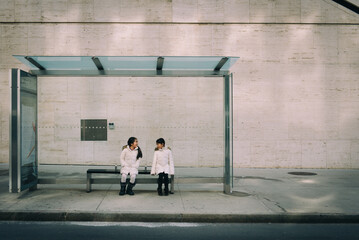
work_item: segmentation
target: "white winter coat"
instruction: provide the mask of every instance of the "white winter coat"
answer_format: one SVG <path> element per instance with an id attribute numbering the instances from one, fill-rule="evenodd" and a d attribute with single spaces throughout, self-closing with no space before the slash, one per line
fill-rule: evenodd
<path id="1" fill-rule="evenodd" d="M 123 149 L 123 150 L 120 157 L 121 167 L 121 174 L 126 174 L 127 176 L 130 172 L 130 175 L 138 174 L 138 170 L 140 163 L 140 159 L 137 159 L 138 149 L 138 147 L 137 147 L 133 150 L 128 146 Z"/>
<path id="2" fill-rule="evenodd" d="M 170 175 L 174 175 L 174 165 L 173 161 L 172 152 L 169 148 L 164 149 L 163 147 L 162 149 L 156 150 L 154 154 L 154 157 L 152 166 L 151 170 L 151 174 L 158 174 L 164 172 Z"/>

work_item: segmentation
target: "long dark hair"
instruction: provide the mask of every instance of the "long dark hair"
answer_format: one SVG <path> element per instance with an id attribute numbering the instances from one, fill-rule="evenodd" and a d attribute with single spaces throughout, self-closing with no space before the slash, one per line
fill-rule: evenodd
<path id="1" fill-rule="evenodd" d="M 127 144 L 129 147 L 138 139 L 135 137 L 130 137 L 127 142 Z M 142 156 L 142 152 L 139 146 L 138 147 L 138 153 L 136 158 L 138 158 L 136 159 L 142 158 L 143 154 Z"/>
<path id="2" fill-rule="evenodd" d="M 156 144 L 163 144 L 164 147 L 165 145 L 165 140 L 162 138 L 160 138 L 156 140 Z"/>

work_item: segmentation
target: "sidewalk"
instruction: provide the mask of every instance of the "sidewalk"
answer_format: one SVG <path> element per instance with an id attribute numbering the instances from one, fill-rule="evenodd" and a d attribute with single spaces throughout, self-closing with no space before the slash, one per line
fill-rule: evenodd
<path id="1" fill-rule="evenodd" d="M 118 196 L 120 185 L 93 185 L 92 193 L 86 193 L 84 185 L 39 185 L 38 190 L 16 194 L 8 192 L 8 174 L 6 165 L 0 165 L 0 220 L 31 220 L 84 221 L 173 221 L 196 222 L 341 222 L 359 222 L 359 170 L 292 169 L 234 169 L 235 176 L 233 194 L 228 196 L 222 192 L 223 186 L 219 184 L 175 184 L 175 194 L 161 197 L 156 194 L 156 185 L 149 184 L 143 185 L 138 184 L 134 189 L 136 196 Z M 85 178 L 85 173 L 88 166 L 40 166 L 40 177 L 73 178 Z M 222 168 L 176 168 L 176 176 L 196 176 L 217 177 L 222 175 Z M 310 172 L 318 174 L 311 176 L 300 176 L 287 174 L 293 172 Z"/>

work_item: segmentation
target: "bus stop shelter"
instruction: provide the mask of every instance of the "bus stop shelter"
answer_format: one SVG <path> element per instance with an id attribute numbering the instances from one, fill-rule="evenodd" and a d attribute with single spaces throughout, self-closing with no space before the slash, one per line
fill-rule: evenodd
<path id="1" fill-rule="evenodd" d="M 9 192 L 20 192 L 27 189 L 35 189 L 38 183 L 38 129 L 37 125 L 38 107 L 37 95 L 38 93 L 37 78 L 46 76 L 89 77 L 97 76 L 140 77 L 216 77 L 223 81 L 224 87 L 223 99 L 224 113 L 224 124 L 223 128 L 224 134 L 224 164 L 223 181 L 224 193 L 231 194 L 233 186 L 233 75 L 229 70 L 238 59 L 238 57 L 214 56 L 34 56 L 14 55 L 14 57 L 31 69 L 27 72 L 17 68 L 10 69 L 10 118 L 9 177 Z"/>

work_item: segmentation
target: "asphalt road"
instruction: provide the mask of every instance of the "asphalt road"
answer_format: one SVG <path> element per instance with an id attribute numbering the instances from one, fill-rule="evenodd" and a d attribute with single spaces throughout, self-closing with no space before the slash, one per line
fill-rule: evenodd
<path id="1" fill-rule="evenodd" d="M 86 240 L 99 239 L 103 240 L 108 239 L 167 239 L 175 240 L 179 239 L 183 240 L 196 239 L 214 239 L 218 240 L 231 239 L 268 239 L 272 240 L 323 239 L 327 240 L 336 239 L 359 239 L 359 224 L 208 224 L 186 223 L 115 223 L 93 222 L 0 222 L 0 240 L 37 239 L 56 240 L 65 239 L 71 239 Z"/>

